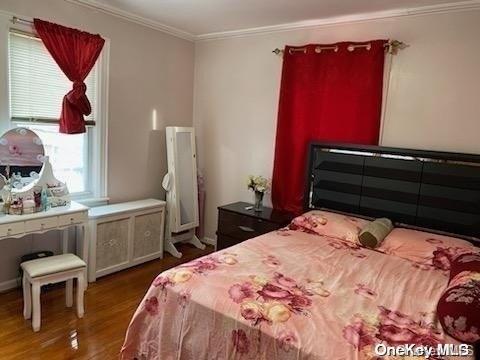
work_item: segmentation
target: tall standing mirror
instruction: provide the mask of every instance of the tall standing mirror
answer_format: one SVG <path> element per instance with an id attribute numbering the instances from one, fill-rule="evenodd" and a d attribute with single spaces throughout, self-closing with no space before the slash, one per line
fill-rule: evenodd
<path id="1" fill-rule="evenodd" d="M 175 172 L 177 200 L 176 212 L 175 216 L 176 222 L 175 231 L 179 232 L 183 230 L 198 226 L 198 190 L 196 170 L 196 159 L 195 152 L 192 146 L 194 143 L 194 136 L 193 131 L 176 131 L 176 142 L 175 153 L 176 157 L 174 165 L 176 167 Z"/>
<path id="2" fill-rule="evenodd" d="M 195 132 L 193 128 L 185 127 L 166 127 L 166 133 L 168 172 L 163 181 L 163 185 L 167 193 L 167 219 L 166 240 L 165 249 L 173 255 L 180 258 L 183 255 L 173 246 L 177 242 L 188 242 L 202 249 L 205 247 L 195 235 L 194 229 L 199 225 L 198 193 L 197 172 L 195 138 Z"/>

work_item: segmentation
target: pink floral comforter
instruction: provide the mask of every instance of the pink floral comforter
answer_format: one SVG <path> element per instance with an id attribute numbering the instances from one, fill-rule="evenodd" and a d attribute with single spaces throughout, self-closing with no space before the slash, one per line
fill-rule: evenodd
<path id="1" fill-rule="evenodd" d="M 155 279 L 132 319 L 121 354 L 122 359 L 326 359 L 376 359 L 373 346 L 378 343 L 393 345 L 411 343 L 428 346 L 440 343 L 459 343 L 444 334 L 435 317 L 437 302 L 448 283 L 448 273 L 441 269 L 419 267 L 408 260 L 359 247 L 354 244 L 329 237 L 288 230 L 282 230 L 252 239 L 241 244 L 168 270 Z"/>

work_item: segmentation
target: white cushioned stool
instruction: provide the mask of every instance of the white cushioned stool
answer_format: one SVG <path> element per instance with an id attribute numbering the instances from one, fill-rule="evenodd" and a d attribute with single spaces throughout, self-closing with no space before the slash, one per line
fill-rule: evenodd
<path id="1" fill-rule="evenodd" d="M 74 254 L 64 254 L 60 255 L 27 261 L 21 264 L 23 271 L 23 278 L 22 283 L 23 287 L 24 307 L 24 318 L 29 320 L 32 316 L 32 303 L 33 305 L 33 314 L 32 327 L 35 332 L 40 331 L 41 316 L 40 295 L 42 286 L 48 284 L 66 281 L 66 307 L 72 307 L 73 303 L 73 279 L 77 278 L 77 317 L 82 318 L 84 314 L 84 296 L 86 273 L 86 263 Z"/>

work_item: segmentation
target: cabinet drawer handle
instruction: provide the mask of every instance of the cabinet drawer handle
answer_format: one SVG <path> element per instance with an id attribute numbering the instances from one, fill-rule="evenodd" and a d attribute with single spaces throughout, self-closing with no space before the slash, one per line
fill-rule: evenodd
<path id="1" fill-rule="evenodd" d="M 238 226 L 239 229 L 245 232 L 254 232 L 255 230 L 249 227 L 243 226 Z"/>

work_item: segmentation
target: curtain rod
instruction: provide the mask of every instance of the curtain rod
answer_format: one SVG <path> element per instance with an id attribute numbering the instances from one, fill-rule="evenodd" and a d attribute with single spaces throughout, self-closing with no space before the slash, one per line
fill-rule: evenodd
<path id="1" fill-rule="evenodd" d="M 12 28 L 11 27 L 10 32 L 16 33 L 25 36 L 39 39 L 39 37 L 36 32 L 33 21 L 28 20 L 20 18 L 13 16 L 11 20 L 12 24 L 24 24 L 32 27 L 32 32 L 25 31 L 20 29 Z"/>
<path id="2" fill-rule="evenodd" d="M 16 17 L 17 16 L 13 16 L 11 21 L 12 21 L 13 24 L 20 23 L 26 24 L 29 25 L 33 25 L 33 21 Z"/>
<path id="3" fill-rule="evenodd" d="M 396 40 L 390 40 L 389 42 L 384 44 L 384 46 L 389 54 L 393 54 L 393 55 L 397 54 L 399 50 L 405 49 L 408 45 L 400 41 Z M 357 48 L 365 48 L 370 51 L 371 46 L 370 42 L 365 44 L 351 44 L 346 48 L 350 51 L 354 51 Z M 324 50 L 332 50 L 337 53 L 339 47 L 335 45 L 333 46 L 318 46 L 314 49 L 316 53 L 320 53 Z M 290 55 L 294 52 L 306 52 L 306 46 L 301 48 L 294 48 L 290 49 Z M 284 50 L 277 48 L 271 51 L 277 55 L 283 55 Z"/>

